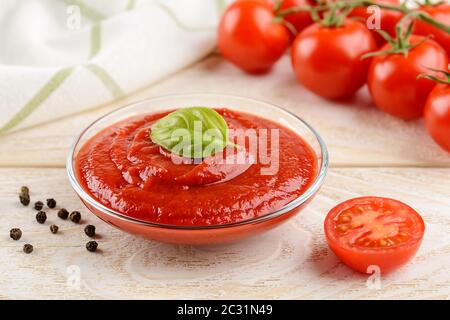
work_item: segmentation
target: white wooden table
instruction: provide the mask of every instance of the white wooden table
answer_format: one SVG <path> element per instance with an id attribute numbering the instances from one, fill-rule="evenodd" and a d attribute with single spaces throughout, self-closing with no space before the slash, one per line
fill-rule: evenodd
<path id="1" fill-rule="evenodd" d="M 352 101 L 337 103 L 323 100 L 308 92 L 295 81 L 287 56 L 282 59 L 270 74 L 257 77 L 245 75 L 218 56 L 212 55 L 203 61 L 117 103 L 0 137 L 0 298 L 152 298 L 274 298 L 315 299 L 382 298 L 450 298 L 450 155 L 439 149 L 427 135 L 421 121 L 408 123 L 395 119 L 380 112 L 372 106 L 365 89 Z M 280 105 L 304 118 L 320 132 L 329 147 L 331 166 L 326 182 L 318 195 L 302 213 L 279 228 L 260 236 L 232 245 L 205 247 L 178 246 L 146 241 L 123 233 L 102 222 L 85 209 L 69 185 L 64 166 L 67 149 L 78 132 L 97 117 L 118 106 L 134 101 L 164 93 L 209 92 L 228 93 L 258 98 Z M 364 195 L 389 196 L 408 203 L 421 213 L 427 225 L 424 242 L 418 254 L 412 262 L 392 274 L 382 275 L 379 289 L 367 285 L 367 277 L 353 272 L 338 261 L 328 249 L 324 238 L 322 224 L 327 211 L 339 202 L 349 198 Z M 78 225 L 56 218 L 56 210 L 50 210 L 44 226 L 35 223 L 35 210 L 19 205 L 17 194 L 21 185 L 29 185 L 32 201 L 54 197 L 60 206 L 83 212 L 83 225 Z M 88 239 L 82 229 L 88 223 L 96 224 L 100 252 L 88 253 L 84 246 Z M 11 227 L 21 227 L 24 236 L 17 242 L 8 237 Z M 27 242 L 34 244 L 34 252 L 28 256 L 22 252 L 22 245 Z M 48 231 L 51 223 L 60 225 L 60 234 L 54 235 Z"/>

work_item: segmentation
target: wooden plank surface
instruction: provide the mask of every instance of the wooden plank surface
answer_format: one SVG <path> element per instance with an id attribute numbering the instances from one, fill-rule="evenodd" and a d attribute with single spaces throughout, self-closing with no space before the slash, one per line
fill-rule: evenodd
<path id="1" fill-rule="evenodd" d="M 327 143 L 331 158 L 331 165 L 336 167 L 361 166 L 428 166 L 450 167 L 450 155 L 442 150 L 434 143 L 426 132 L 422 121 L 408 122 L 396 119 L 381 112 L 371 105 L 366 89 L 362 90 L 354 99 L 337 103 L 325 100 L 314 95 L 307 91 L 297 83 L 292 72 L 288 56 L 284 57 L 269 74 L 258 76 L 246 75 L 218 56 L 214 55 L 207 59 L 147 89 L 141 91 L 119 102 L 100 108 L 0 137 L 0 167 L 63 167 L 67 150 L 74 138 L 83 128 L 103 114 L 120 106 L 135 101 L 164 94 L 175 93 L 209 92 L 235 94 L 266 100 L 281 106 L 302 117 L 318 130 Z"/>
<path id="2" fill-rule="evenodd" d="M 296 83 L 286 55 L 269 74 L 254 77 L 245 75 L 215 54 L 205 60 L 121 101 L 31 128 L 0 137 L 0 273 L 0 298 L 295 298 L 388 298 L 450 298 L 450 155 L 439 149 L 425 132 L 422 121 L 408 123 L 383 114 L 371 105 L 366 91 L 362 90 L 354 99 L 338 103 L 327 101 L 313 95 Z M 67 150 L 77 134 L 88 124 L 103 114 L 121 105 L 162 94 L 192 92 L 229 93 L 257 98 L 277 104 L 297 114 L 313 125 L 325 139 L 329 148 L 332 168 L 320 193 L 302 213 L 279 228 L 263 235 L 233 245 L 204 247 L 175 246 L 146 241 L 123 233 L 105 224 L 86 210 L 69 186 L 64 167 Z M 328 210 L 339 202 L 362 194 L 393 197 L 410 204 L 423 215 L 427 227 L 424 243 L 414 261 L 396 272 L 382 277 L 380 289 L 368 288 L 366 276 L 357 274 L 342 265 L 327 248 L 322 229 L 323 219 Z M 23 184 L 30 185 L 33 200 L 55 197 L 59 204 L 71 210 L 79 209 L 84 217 L 81 225 L 57 219 L 55 209 L 48 212 L 49 219 L 43 226 L 35 223 L 34 210 L 22 207 L 17 200 L 18 188 Z M 95 223 L 99 234 L 100 253 L 88 253 L 83 246 L 89 240 L 82 229 L 88 223 Z M 16 242 L 9 238 L 9 229 L 20 226 L 24 233 L 22 239 Z M 35 250 L 30 256 L 21 251 L 25 242 L 33 243 Z M 60 225 L 60 234 L 52 235 L 48 229 L 51 222 Z"/>
<path id="3" fill-rule="evenodd" d="M 271 232 L 231 245 L 203 247 L 176 246 L 148 241 L 127 235 L 102 222 L 86 210 L 70 188 L 64 169 L 0 169 L 0 272 L 0 298 L 244 298 L 388 298 L 450 298 L 450 169 L 412 168 L 337 168 L 332 169 L 320 193 L 308 207 L 292 220 Z M 423 245 L 413 262 L 394 273 L 382 277 L 380 289 L 367 286 L 367 277 L 357 274 L 341 264 L 327 248 L 322 230 L 323 218 L 328 210 L 342 200 L 361 195 L 376 195 L 393 197 L 408 203 L 422 214 L 426 223 L 426 234 Z M 48 221 L 42 226 L 34 220 L 35 210 L 19 205 L 16 192 L 23 183 L 29 185 L 33 201 L 51 196 L 58 200 L 58 206 L 64 206 L 71 210 L 80 209 L 84 217 L 81 226 L 56 218 L 56 210 L 48 210 Z M 100 252 L 90 253 L 83 247 L 88 239 L 82 230 L 88 222 L 97 225 Z M 20 227 L 23 231 L 23 238 L 14 242 L 8 235 L 10 227 Z M 36 248 L 31 255 L 22 253 L 22 245 L 28 241 Z M 60 233 L 53 235 L 48 231 L 51 223 L 60 225 Z M 80 273 L 80 288 L 74 281 L 74 270 Z"/>

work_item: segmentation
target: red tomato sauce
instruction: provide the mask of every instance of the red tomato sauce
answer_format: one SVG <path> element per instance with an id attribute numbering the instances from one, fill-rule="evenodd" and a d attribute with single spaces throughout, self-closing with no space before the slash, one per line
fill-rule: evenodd
<path id="1" fill-rule="evenodd" d="M 104 205 L 127 216 L 149 222 L 174 225 L 211 225 L 233 223 L 264 215 L 281 208 L 304 193 L 317 176 L 317 160 L 314 152 L 304 140 L 291 130 L 279 124 L 257 116 L 226 109 L 215 109 L 226 119 L 229 129 L 279 129 L 279 139 L 278 150 L 272 150 L 269 138 L 267 145 L 267 155 L 279 150 L 278 170 L 275 174 L 267 175 L 261 174 L 261 169 L 270 166 L 259 161 L 246 165 L 238 164 L 227 164 L 225 169 L 220 165 L 204 161 L 197 164 L 177 164 L 168 156 L 168 152 L 152 142 L 149 136 L 150 125 L 170 112 L 132 117 L 107 127 L 88 140 L 81 148 L 76 159 L 77 175 L 84 189 Z"/>

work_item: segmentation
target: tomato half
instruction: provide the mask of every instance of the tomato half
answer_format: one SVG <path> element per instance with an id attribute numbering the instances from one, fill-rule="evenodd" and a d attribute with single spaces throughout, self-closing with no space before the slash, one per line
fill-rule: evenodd
<path id="1" fill-rule="evenodd" d="M 367 273 L 368 266 L 378 266 L 382 273 L 391 271 L 409 261 L 416 253 L 421 243 L 425 228 L 424 222 L 421 217 L 414 209 L 403 203 L 393 199 L 377 197 L 361 197 L 348 200 L 334 207 L 328 214 L 324 223 L 326 239 L 330 248 L 341 261 L 358 272 Z"/>
<path id="2" fill-rule="evenodd" d="M 446 51 L 450 57 L 450 35 L 444 31 L 429 24 L 420 20 L 416 20 L 414 24 L 414 33 L 419 34 L 425 36 L 431 35 L 435 41 L 441 45 Z M 442 4 L 440 5 L 421 6 L 419 10 L 424 12 L 428 14 L 436 20 L 445 24 L 450 24 L 450 4 Z"/>
<path id="3" fill-rule="evenodd" d="M 395 28 L 397 23 L 399 22 L 403 15 L 401 12 L 390 10 L 385 9 L 381 9 L 379 16 L 379 25 L 380 29 L 387 32 L 390 36 L 395 37 Z M 370 24 L 374 18 L 377 17 L 374 13 L 374 11 L 365 7 L 357 7 L 350 12 L 349 17 L 357 17 L 361 18 L 366 25 L 369 20 Z M 370 30 L 378 46 L 380 46 L 386 43 L 386 40 L 374 29 Z M 374 2 L 379 3 L 399 5 L 401 1 L 397 0 L 379 0 Z"/>
<path id="4" fill-rule="evenodd" d="M 418 46 L 409 51 L 408 56 L 401 53 L 395 54 L 380 55 L 373 57 L 369 70 L 367 84 L 368 82 L 369 91 L 376 106 L 380 109 L 390 114 L 403 119 L 408 120 L 418 119 L 423 116 L 423 111 L 427 97 L 435 85 L 433 82 L 423 78 L 417 79 L 418 76 L 423 73 L 432 73 L 428 68 L 443 70 L 447 70 L 448 59 L 445 51 L 434 41 L 429 39 Z M 418 44 L 424 40 L 424 37 L 412 35 L 410 39 L 411 44 Z M 380 49 L 387 50 L 391 49 L 391 45 L 387 44 Z"/>
<path id="5" fill-rule="evenodd" d="M 437 84 L 430 94 L 427 100 L 424 113 L 426 126 L 433 139 L 444 149 L 450 152 L 450 85 L 442 84 Z"/>
<path id="6" fill-rule="evenodd" d="M 326 27 L 316 23 L 309 26 L 298 35 L 293 43 L 291 50 L 291 57 L 294 71 L 299 82 L 307 88 L 318 95 L 330 99 L 339 99 L 349 97 L 365 84 L 370 59 L 361 60 L 361 56 L 368 52 L 376 50 L 376 44 L 371 34 L 363 24 L 357 21 L 346 19 L 341 27 Z"/>
<path id="7" fill-rule="evenodd" d="M 258 0 L 241 0 L 230 5 L 223 14 L 220 21 L 218 29 L 218 46 L 221 53 L 224 57 L 240 68 L 251 73 L 257 73 L 266 71 L 281 57 L 288 47 L 290 43 L 290 33 L 286 27 L 279 23 L 274 23 L 273 20 L 275 16 L 273 8 L 270 2 Z"/>

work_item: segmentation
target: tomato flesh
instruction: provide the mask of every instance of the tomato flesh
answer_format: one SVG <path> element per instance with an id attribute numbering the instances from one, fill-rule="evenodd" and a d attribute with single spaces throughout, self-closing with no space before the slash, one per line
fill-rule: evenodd
<path id="1" fill-rule="evenodd" d="M 345 264 L 359 272 L 366 273 L 369 266 L 375 265 L 379 267 L 381 272 L 388 272 L 402 265 L 411 259 L 419 248 L 425 229 L 423 220 L 415 210 L 401 202 L 393 199 L 376 197 L 363 197 L 348 200 L 331 209 L 325 220 L 325 234 L 330 248 Z"/>

